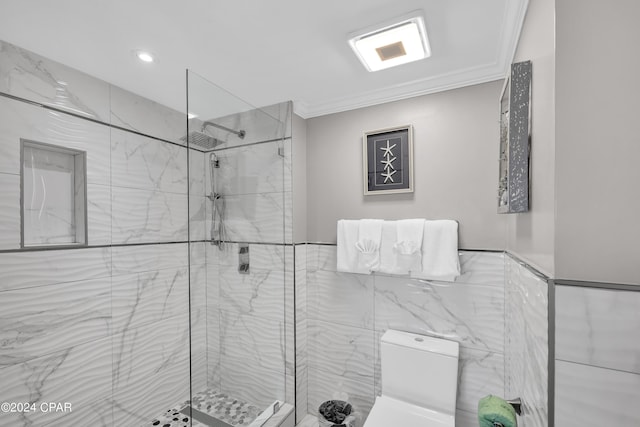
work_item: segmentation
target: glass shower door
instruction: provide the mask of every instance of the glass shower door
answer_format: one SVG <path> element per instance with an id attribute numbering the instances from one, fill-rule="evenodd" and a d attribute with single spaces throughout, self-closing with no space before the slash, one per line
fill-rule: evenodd
<path id="1" fill-rule="evenodd" d="M 187 72 L 190 193 L 189 197 L 190 223 L 190 308 L 191 330 L 190 351 L 191 373 L 191 401 L 183 411 L 191 416 L 193 425 L 218 426 L 275 425 L 291 410 L 294 399 L 292 304 L 293 294 L 286 289 L 292 285 L 292 268 L 291 224 L 286 218 L 290 195 L 290 180 L 285 178 L 290 159 L 290 103 L 284 103 L 262 109 L 255 108 L 194 73 Z"/>

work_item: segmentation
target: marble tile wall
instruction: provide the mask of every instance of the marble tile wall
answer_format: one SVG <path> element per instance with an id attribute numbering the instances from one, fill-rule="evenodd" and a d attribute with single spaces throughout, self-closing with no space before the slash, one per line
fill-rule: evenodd
<path id="1" fill-rule="evenodd" d="M 295 247 L 295 293 L 296 333 L 295 337 L 296 389 L 296 422 L 300 422 L 308 412 L 308 370 L 309 366 L 308 349 L 308 308 L 307 297 L 308 293 L 307 272 L 307 244 L 297 244 Z"/>
<path id="2" fill-rule="evenodd" d="M 31 101 L 82 117 L 167 141 L 184 144 L 181 138 L 186 134 L 186 118 L 185 114 L 134 94 L 89 75 L 6 42 L 0 40 L 0 92 Z"/>
<path id="3" fill-rule="evenodd" d="M 291 149 L 292 139 L 280 140 L 216 151 L 214 155 L 220 167 L 214 169 L 214 182 L 215 192 L 222 195 L 226 213 L 225 224 L 227 240 L 268 243 L 292 243 L 291 168 Z M 205 173 L 209 177 L 211 168 L 210 154 L 206 154 Z M 210 194 L 212 190 L 211 179 L 206 178 L 206 194 Z M 211 219 L 208 214 L 206 228 L 211 229 Z"/>
<path id="4" fill-rule="evenodd" d="M 615 425 L 640 425 L 640 415 L 636 407 L 640 399 L 640 291 L 590 288 L 556 284 L 556 300 L 555 425 L 561 427 Z"/>
<path id="5" fill-rule="evenodd" d="M 292 338 L 287 332 L 286 315 L 284 308 L 285 298 L 285 250 L 290 247 L 271 244 L 249 244 L 250 268 L 249 274 L 241 274 L 238 270 L 239 246 L 245 244 L 227 243 L 221 249 L 207 243 L 207 333 L 208 385 L 259 407 L 265 407 L 277 399 L 285 401 L 287 397 L 287 385 L 286 376 L 293 375 L 292 355 L 287 355 L 287 347 Z"/>
<path id="6" fill-rule="evenodd" d="M 497 253 L 462 251 L 461 256 L 462 274 L 455 283 L 429 282 L 409 278 L 380 275 L 361 275 L 336 272 L 336 246 L 308 244 L 307 248 L 308 372 L 308 412 L 314 415 L 320 403 L 333 397 L 335 393 L 347 393 L 364 420 L 373 404 L 376 395 L 380 394 L 380 376 L 379 341 L 384 331 L 391 328 L 452 339 L 460 343 L 459 381 L 457 426 L 472 427 L 466 420 L 474 420 L 478 400 L 486 394 L 503 395 L 505 386 L 504 367 L 504 254 Z"/>
<path id="7" fill-rule="evenodd" d="M 505 335 L 505 373 L 506 383 L 505 392 L 507 398 L 521 397 L 523 404 L 523 414 L 519 418 L 519 425 L 526 427 L 547 427 L 549 423 L 548 362 L 549 349 L 548 336 L 548 285 L 546 280 L 534 274 L 520 262 L 508 255 L 505 261 L 506 286 L 505 295 L 506 300 Z"/>
<path id="8" fill-rule="evenodd" d="M 207 328 L 208 324 L 207 319 L 208 308 L 207 303 L 208 290 L 207 285 L 207 267 L 206 250 L 207 244 L 204 242 L 190 243 L 190 249 L 191 253 L 190 258 L 191 273 L 190 280 L 190 300 L 191 316 L 190 320 L 191 330 L 191 382 L 192 390 L 196 393 L 207 388 L 208 369 L 207 350 L 208 333 Z"/>
<path id="9" fill-rule="evenodd" d="M 248 109 L 244 112 L 208 119 L 219 125 L 238 131 L 245 130 L 245 137 L 239 138 L 236 134 L 211 126 L 206 126 L 205 133 L 223 142 L 216 148 L 231 148 L 260 142 L 290 138 L 292 134 L 292 122 L 293 106 L 292 102 L 284 102 L 265 107 Z M 193 127 L 197 130 L 201 130 L 202 118 L 198 118 L 197 124 Z"/>
<path id="10" fill-rule="evenodd" d="M 147 245 L 140 247 L 121 247 L 0 254 L 1 269 L 8 274 L 10 288 L 3 291 L 0 300 L 0 381 L 11 386 L 3 389 L 1 398 L 7 401 L 69 401 L 89 418 L 96 416 L 89 411 L 82 412 L 89 405 L 106 405 L 112 398 L 112 386 L 114 391 L 112 404 L 135 413 L 142 419 L 155 416 L 153 410 L 168 404 L 167 398 L 176 397 L 158 385 L 166 383 L 175 392 L 179 384 L 188 393 L 188 372 L 177 373 L 181 366 L 188 366 L 188 320 L 183 309 L 188 297 L 186 244 L 174 245 Z M 2 415 L 2 425 L 43 425 L 65 415 L 36 412 L 15 417 Z M 78 413 L 72 418 L 82 425 Z M 40 263 L 36 257 L 44 255 L 46 259 Z M 112 411 L 104 408 L 107 419 Z M 145 402 L 136 400 L 138 396 L 144 396 Z"/>
<path id="11" fill-rule="evenodd" d="M 82 408 L 96 401 L 111 397 L 112 385 L 112 339 L 108 337 L 70 347 L 21 363 L 17 363 L 0 369 L 0 380 L 3 384 L 2 393 L 2 402 L 34 402 L 37 409 L 33 411 L 6 412 L 1 415 L 2 425 L 7 426 L 45 425 L 60 419 L 65 413 L 50 413 L 39 410 L 42 402 L 70 402 L 73 407 Z"/>
<path id="12" fill-rule="evenodd" d="M 206 275 L 206 352 L 207 365 L 206 368 L 207 387 L 211 389 L 221 390 L 220 338 L 220 306 L 220 282 L 219 278 L 221 249 L 205 241 Z"/>
<path id="13" fill-rule="evenodd" d="M 295 256 L 296 249 L 294 245 L 284 245 L 285 262 L 284 267 L 284 304 L 283 308 L 284 312 L 284 331 L 285 345 L 284 354 L 285 376 L 285 400 L 293 405 L 296 401 L 296 385 L 297 377 L 295 353 L 297 345 L 296 340 L 297 315 L 295 303 L 296 303 L 296 293 L 300 288 L 294 288 L 296 285 L 295 279 L 296 273 Z"/>
<path id="14" fill-rule="evenodd" d="M 204 154 L 195 152 L 190 156 L 180 140 L 185 128 L 186 116 L 10 44 L 0 41 L 0 92 L 45 106 L 0 96 L 0 251 L 0 374 L 0 401 L 41 402 L 71 402 L 74 408 L 72 413 L 26 412 L 0 415 L 1 426 L 54 425 L 136 425 L 147 421 L 189 397 L 189 274 L 191 270 L 192 325 L 193 343 L 199 356 L 193 359 L 194 384 L 206 386 L 206 249 L 204 243 L 191 245 L 191 269 L 189 263 L 187 198 L 189 189 L 198 196 L 192 208 L 193 236 L 204 237 Z M 20 138 L 87 152 L 88 248 L 20 252 Z M 191 169 L 191 183 L 187 177 L 187 160 Z"/>
<path id="15" fill-rule="evenodd" d="M 109 84 L 86 74 L 6 42 L 0 40 L 0 92 L 5 93 L 105 123 L 110 122 Z"/>
<path id="16" fill-rule="evenodd" d="M 206 186 L 208 179 L 207 171 L 205 165 L 207 158 L 205 153 L 195 150 L 189 150 L 188 160 L 189 164 L 189 223 L 190 239 L 193 241 L 201 241 L 210 237 L 207 227 L 209 218 L 211 213 L 210 208 L 210 201 L 207 199 Z"/>
<path id="17" fill-rule="evenodd" d="M 157 103 L 124 90 L 116 86 L 110 85 L 110 123 L 115 126 L 163 140 L 185 145 L 183 138 L 186 134 L 186 117 L 184 112 L 179 112 Z"/>

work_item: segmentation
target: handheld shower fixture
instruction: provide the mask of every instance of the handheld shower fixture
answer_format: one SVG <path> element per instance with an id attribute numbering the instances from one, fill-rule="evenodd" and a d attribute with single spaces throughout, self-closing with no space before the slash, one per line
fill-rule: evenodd
<path id="1" fill-rule="evenodd" d="M 211 244 L 216 246 L 220 249 L 222 249 L 226 239 L 225 216 L 226 210 L 224 197 L 217 190 L 214 170 L 220 167 L 220 161 L 215 153 L 211 152 L 209 155 L 209 164 L 211 188 L 211 192 L 206 196 L 211 202 L 211 231 L 210 229 Z"/>

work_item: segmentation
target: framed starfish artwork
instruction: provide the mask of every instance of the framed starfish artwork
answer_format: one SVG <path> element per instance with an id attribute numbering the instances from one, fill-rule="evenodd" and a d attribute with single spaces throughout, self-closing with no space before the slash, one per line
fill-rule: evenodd
<path id="1" fill-rule="evenodd" d="M 364 195 L 371 195 L 405 193 L 413 192 L 413 156 L 412 125 L 403 126 L 364 133 L 363 140 L 363 163 L 364 185 Z"/>

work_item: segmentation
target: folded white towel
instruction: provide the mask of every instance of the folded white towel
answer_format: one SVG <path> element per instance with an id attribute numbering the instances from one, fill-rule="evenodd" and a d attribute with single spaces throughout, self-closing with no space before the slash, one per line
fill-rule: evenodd
<path id="1" fill-rule="evenodd" d="M 426 220 L 424 226 L 424 231 L 422 247 L 422 272 L 412 272 L 412 277 L 434 280 L 454 281 L 456 277 L 460 275 L 460 268 L 458 250 L 458 222 L 451 220 Z"/>
<path id="2" fill-rule="evenodd" d="M 339 220 L 337 224 L 337 271 L 342 272 L 353 273 L 370 274 L 369 268 L 358 268 L 359 252 L 356 248 L 356 244 L 358 240 L 359 224 L 359 220 Z"/>
<path id="3" fill-rule="evenodd" d="M 359 221 L 358 240 L 356 243 L 356 249 L 360 252 L 358 264 L 358 269 L 362 269 L 366 268 L 371 272 L 379 270 L 380 264 L 380 248 L 383 220 L 371 219 L 364 219 Z"/>

